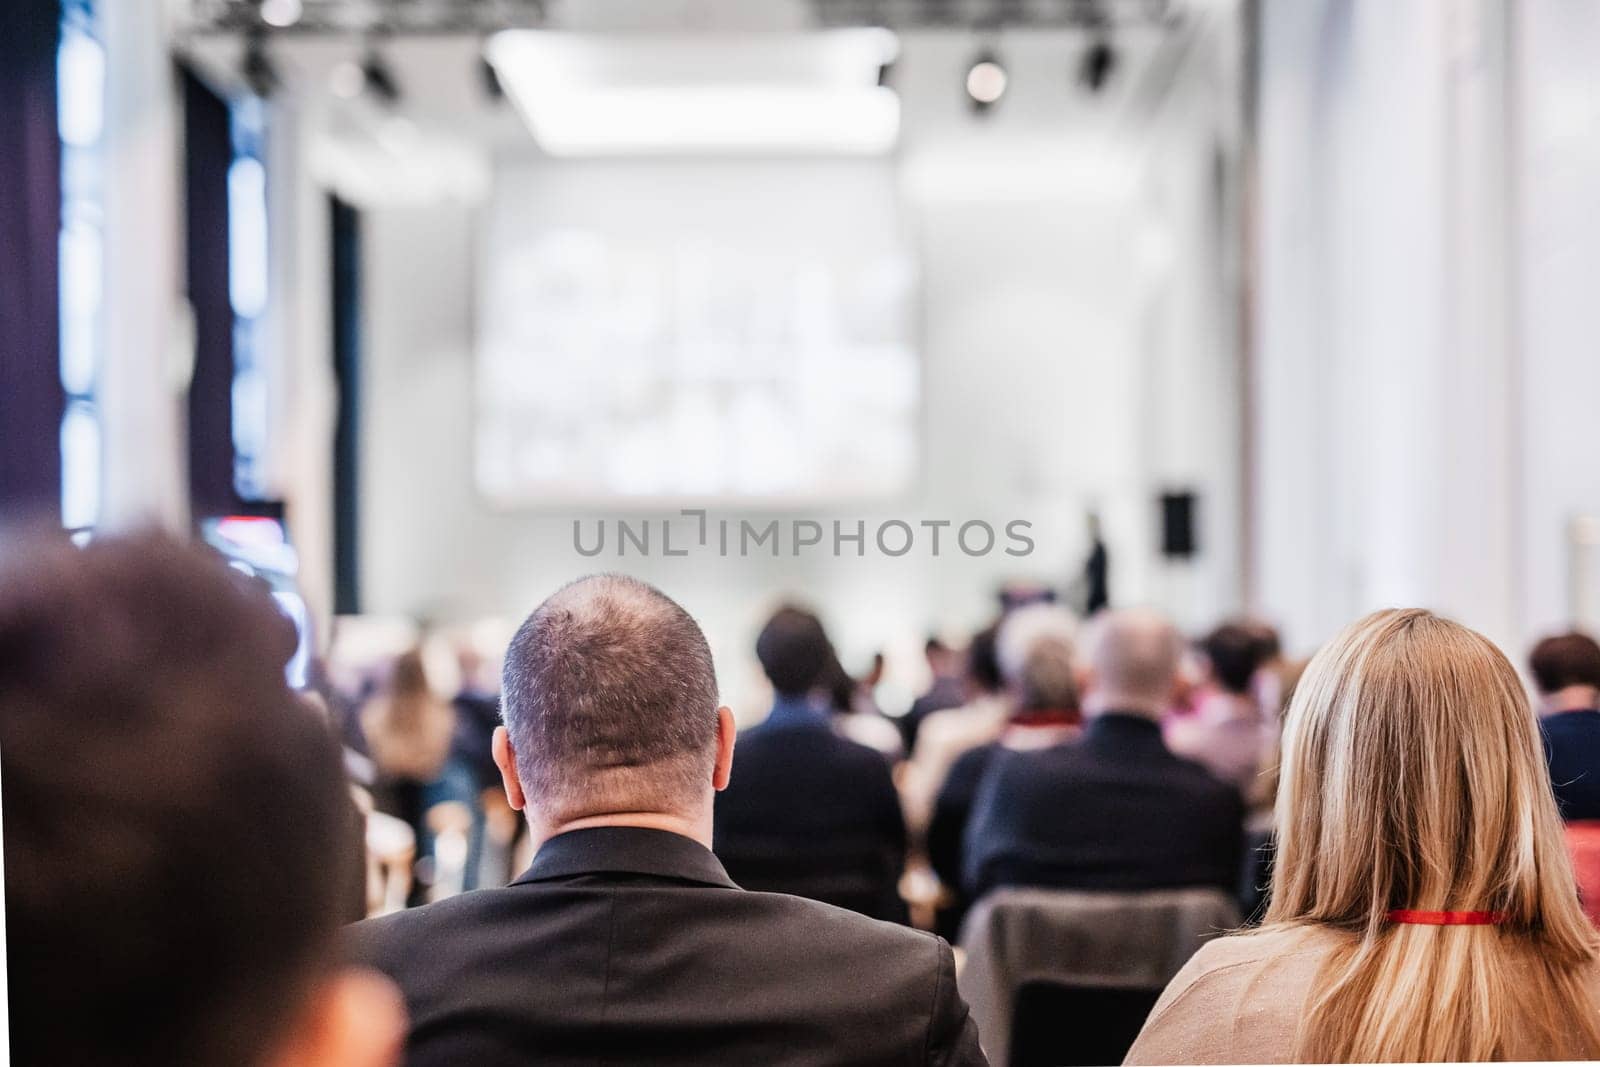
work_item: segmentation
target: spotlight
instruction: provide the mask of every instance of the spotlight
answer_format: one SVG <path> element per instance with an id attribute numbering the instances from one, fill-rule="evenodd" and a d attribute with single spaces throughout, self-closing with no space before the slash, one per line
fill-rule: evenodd
<path id="1" fill-rule="evenodd" d="M 240 72 L 243 82 L 254 95 L 263 99 L 269 98 L 281 86 L 281 80 L 276 69 L 267 53 L 264 34 L 254 32 L 248 39 Z"/>
<path id="2" fill-rule="evenodd" d="M 992 51 L 986 50 L 975 58 L 966 75 L 965 87 L 975 110 L 984 111 L 1000 100 L 1007 88 L 1008 74 L 998 58 Z"/>
<path id="3" fill-rule="evenodd" d="M 1102 36 L 1096 38 L 1083 55 L 1079 75 L 1081 83 L 1092 93 L 1099 93 L 1111 78 L 1116 68 L 1118 61 L 1117 53 L 1108 39 Z"/>
<path id="4" fill-rule="evenodd" d="M 387 62 L 376 48 L 369 50 L 361 65 L 361 69 L 366 89 L 388 106 L 395 106 L 399 101 L 402 94 L 399 86 Z"/>
<path id="5" fill-rule="evenodd" d="M 277 28 L 288 28 L 298 23 L 303 15 L 303 0 L 260 0 L 259 15 L 264 24 Z"/>

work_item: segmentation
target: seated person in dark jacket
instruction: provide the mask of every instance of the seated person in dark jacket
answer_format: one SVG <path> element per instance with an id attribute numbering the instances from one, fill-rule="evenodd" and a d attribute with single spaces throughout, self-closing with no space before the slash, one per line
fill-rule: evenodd
<path id="1" fill-rule="evenodd" d="M 1574 632 L 1542 640 L 1532 652 L 1530 667 L 1541 696 L 1541 724 L 1554 791 L 1564 819 L 1571 821 L 1600 819 L 1600 646 L 1586 634 Z"/>
<path id="2" fill-rule="evenodd" d="M 938 930 L 949 936 L 957 936 L 969 901 L 959 892 L 963 846 L 972 806 L 983 778 L 996 757 L 1009 751 L 1033 751 L 1069 741 L 1080 734 L 1080 717 L 1074 645 L 1061 634 L 1042 633 L 1026 649 L 1019 678 L 1009 687 L 1015 695 L 1014 710 L 1000 739 L 964 752 L 954 763 L 936 800 L 926 840 L 930 864 L 954 899 L 938 914 Z"/>
<path id="3" fill-rule="evenodd" d="M 1243 810 L 1239 793 L 1195 764 L 1171 754 L 1163 742 L 1158 721 L 1175 690 L 1183 643 L 1174 628 L 1162 618 L 1142 611 L 1102 614 L 1088 638 L 1085 716 L 1089 723 L 1081 740 L 1035 752 L 1000 754 L 979 789 L 965 843 L 962 884 L 972 900 L 999 886 L 1041 886 L 1091 890 L 1132 890 L 1213 885 L 1233 895 L 1240 870 Z"/>
<path id="4" fill-rule="evenodd" d="M 907 848 L 904 820 L 887 760 L 879 751 L 838 736 L 821 690 L 834 651 L 817 616 L 793 607 L 783 607 L 767 623 L 757 640 L 757 655 L 776 695 L 768 719 L 739 736 L 739 769 L 715 803 L 715 849 L 731 876 L 744 887 L 806 896 L 878 918 L 904 921 L 907 912 L 897 890 Z"/>
<path id="5" fill-rule="evenodd" d="M 952 950 L 935 937 L 796 897 L 741 890 L 710 851 L 713 794 L 728 784 L 736 737 L 731 711 L 719 704 L 710 651 L 695 621 L 659 591 L 634 579 L 612 575 L 585 579 L 558 591 L 527 619 L 508 650 L 502 691 L 506 725 L 495 733 L 494 748 L 509 803 L 525 815 L 538 850 L 530 869 L 510 886 L 472 892 L 352 927 L 352 949 L 398 980 L 412 1013 L 406 1063 L 414 1067 L 598 1064 L 820 1064 L 829 1063 L 982 1064 L 975 1027 L 954 985 Z"/>

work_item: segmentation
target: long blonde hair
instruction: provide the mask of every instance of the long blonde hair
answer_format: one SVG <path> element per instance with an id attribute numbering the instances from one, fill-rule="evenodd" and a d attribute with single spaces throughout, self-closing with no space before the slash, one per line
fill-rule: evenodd
<path id="1" fill-rule="evenodd" d="M 435 694 L 429 681 L 423 656 L 419 648 L 402 653 L 395 661 L 384 691 L 361 710 L 361 722 L 372 758 L 382 773 L 390 777 L 427 782 L 438 776 L 447 758 L 455 724 L 454 708 Z"/>
<path id="2" fill-rule="evenodd" d="M 1313 986 L 1293 1057 L 1298 1062 L 1407 1062 L 1600 1058 L 1600 1014 L 1585 981 L 1597 956 L 1597 935 L 1581 911 L 1532 709 L 1511 663 L 1482 635 L 1422 610 L 1380 611 L 1350 626 L 1312 660 L 1298 686 L 1286 719 L 1277 812 L 1278 840 L 1272 899 L 1263 929 L 1315 923 L 1356 934 L 1333 951 Z M 1454 926 L 1397 925 L 1385 918 L 1391 909 L 1500 911 L 1506 918 L 1500 925 Z"/>

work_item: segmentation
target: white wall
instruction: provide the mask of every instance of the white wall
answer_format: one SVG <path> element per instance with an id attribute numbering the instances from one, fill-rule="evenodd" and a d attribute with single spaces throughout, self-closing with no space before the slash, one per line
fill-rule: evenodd
<path id="1" fill-rule="evenodd" d="M 1290 644 L 1306 650 L 1360 613 L 1389 604 L 1433 606 L 1483 630 L 1519 660 L 1532 638 L 1567 620 L 1565 525 L 1570 514 L 1600 511 L 1600 477 L 1583 429 L 1600 379 L 1590 326 L 1600 170 L 1593 144 L 1600 76 L 1592 60 L 1600 41 L 1600 13 L 1587 3 L 1489 1 L 1398 5 L 1377 0 L 1319 0 L 1311 4 L 1263 4 L 1259 215 L 1254 497 L 1255 575 L 1260 607 L 1288 623 Z"/>
<path id="2" fill-rule="evenodd" d="M 1573 517 L 1600 515 L 1600 451 L 1593 428 L 1600 399 L 1600 326 L 1594 284 L 1600 274 L 1600 83 L 1600 6 L 1581 0 L 1523 0 L 1515 9 L 1517 128 L 1519 141 L 1515 177 L 1518 262 L 1516 343 L 1522 370 L 1519 392 L 1524 496 L 1519 534 L 1522 559 L 1521 611 L 1528 636 L 1544 633 L 1574 620 L 1567 531 Z M 1600 604 L 1600 590 L 1590 585 L 1584 594 L 1591 611 Z M 1600 631 L 1600 616 L 1580 620 Z"/>
<path id="3" fill-rule="evenodd" d="M 707 626 L 729 695 L 754 694 L 748 645 L 764 612 L 782 595 L 797 595 L 821 607 L 853 668 L 885 644 L 904 687 L 916 685 L 921 637 L 933 627 L 971 628 L 987 620 L 999 581 L 1022 576 L 1062 584 L 1075 574 L 1085 550 L 1082 509 L 1092 502 L 1105 516 L 1117 599 L 1163 601 L 1196 625 L 1238 604 L 1238 567 L 1229 528 L 1237 509 L 1237 381 L 1215 212 L 1212 126 L 1177 123 L 1189 136 L 1151 148 L 1164 130 L 1135 61 L 1118 90 L 1088 101 L 1074 88 L 1071 61 L 1082 39 L 1050 34 L 1002 40 L 1014 90 L 983 123 L 972 119 L 959 85 L 975 44 L 967 35 L 934 34 L 908 41 L 894 75 L 907 112 L 899 169 L 921 259 L 924 442 L 922 484 L 904 500 L 806 513 L 821 520 L 937 519 L 1031 520 L 1038 548 L 1030 558 L 914 552 L 904 558 L 582 558 L 572 547 L 572 519 L 647 517 L 590 510 L 496 512 L 478 499 L 471 472 L 476 212 L 461 205 L 375 208 L 364 219 L 366 362 L 362 516 L 363 594 L 368 611 L 459 618 L 490 612 L 518 618 L 561 582 L 601 566 L 620 567 L 664 586 Z M 1180 569 L 1157 561 L 1156 493 L 1175 484 L 1204 491 L 1201 559 Z"/>

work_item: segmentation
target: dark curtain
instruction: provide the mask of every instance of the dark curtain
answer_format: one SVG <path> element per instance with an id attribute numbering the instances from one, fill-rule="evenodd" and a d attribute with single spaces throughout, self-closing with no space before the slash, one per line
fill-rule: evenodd
<path id="1" fill-rule="evenodd" d="M 234 481 L 235 461 L 232 430 L 233 342 L 234 316 L 230 300 L 228 176 L 233 157 L 228 105 L 189 72 L 183 72 L 186 203 L 186 265 L 189 299 L 195 315 L 196 355 L 188 401 L 190 496 L 196 518 L 233 513 L 240 509 Z"/>
<path id="2" fill-rule="evenodd" d="M 60 426 L 66 400 L 59 374 L 59 277 L 58 246 L 61 210 L 61 155 L 56 112 L 56 58 L 60 29 L 59 0 L 0 0 L 0 515 L 32 514 L 59 518 L 61 474 Z"/>
<path id="3" fill-rule="evenodd" d="M 359 559 L 359 462 L 361 378 L 360 323 L 361 308 L 360 241 L 360 215 L 354 207 L 334 197 L 331 204 L 332 226 L 332 267 L 333 363 L 339 395 L 334 450 L 334 556 L 335 572 L 334 613 L 352 614 L 360 612 Z"/>

